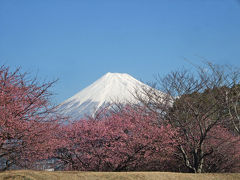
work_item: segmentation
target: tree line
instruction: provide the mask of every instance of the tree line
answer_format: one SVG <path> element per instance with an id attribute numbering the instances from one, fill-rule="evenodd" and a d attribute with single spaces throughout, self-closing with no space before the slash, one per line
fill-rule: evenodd
<path id="1" fill-rule="evenodd" d="M 202 66 L 195 66 L 194 70 L 183 69 L 171 72 L 163 77 L 157 76 L 154 84 L 149 87 L 138 88 L 133 95 L 140 102 L 136 104 L 113 104 L 111 108 L 102 109 L 97 116 L 87 117 L 66 123 L 67 117 L 60 116 L 51 102 L 52 95 L 50 89 L 56 81 L 48 82 L 40 82 L 26 73 L 21 73 L 20 69 L 12 71 L 6 66 L 0 67 L 0 170 L 28 168 L 33 169 L 39 169 L 39 165 L 43 165 L 51 160 L 50 167 L 60 170 L 105 171 L 162 171 L 198 173 L 207 172 L 240 172 L 240 88 L 240 70 L 229 66 L 221 66 L 207 63 Z"/>

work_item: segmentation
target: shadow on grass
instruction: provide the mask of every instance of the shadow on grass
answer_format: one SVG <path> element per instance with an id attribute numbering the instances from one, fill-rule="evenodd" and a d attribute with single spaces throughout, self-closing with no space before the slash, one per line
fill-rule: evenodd
<path id="1" fill-rule="evenodd" d="M 2 180 L 33 180 L 30 178 L 25 176 L 19 175 L 10 175 L 2 178 L 4 179 Z"/>

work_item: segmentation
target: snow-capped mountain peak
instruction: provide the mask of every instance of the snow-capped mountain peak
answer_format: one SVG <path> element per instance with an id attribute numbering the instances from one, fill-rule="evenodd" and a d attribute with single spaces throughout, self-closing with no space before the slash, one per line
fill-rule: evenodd
<path id="1" fill-rule="evenodd" d="M 134 95 L 136 88 L 139 88 L 143 86 L 148 86 L 143 83 L 137 80 L 128 74 L 124 73 L 112 73 L 108 72 L 103 76 L 89 86 L 84 89 L 62 103 L 60 104 L 58 108 L 63 115 L 69 116 L 75 119 L 83 117 L 85 115 L 93 115 L 97 110 L 105 105 L 111 104 L 113 102 L 123 103 L 132 102 L 136 102 Z"/>

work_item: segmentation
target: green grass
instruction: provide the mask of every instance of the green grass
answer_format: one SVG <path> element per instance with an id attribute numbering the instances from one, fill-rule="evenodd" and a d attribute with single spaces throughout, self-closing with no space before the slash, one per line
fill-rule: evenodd
<path id="1" fill-rule="evenodd" d="M 240 180 L 240 173 L 215 174 L 189 174 L 179 173 L 157 172 L 81 172 L 75 171 L 71 172 L 67 171 L 57 171 L 53 172 L 39 171 L 34 171 L 26 170 L 24 171 L 8 171 L 0 173 L 0 179 L 3 180 L 79 180 L 77 179 L 84 180 L 121 180 Z"/>

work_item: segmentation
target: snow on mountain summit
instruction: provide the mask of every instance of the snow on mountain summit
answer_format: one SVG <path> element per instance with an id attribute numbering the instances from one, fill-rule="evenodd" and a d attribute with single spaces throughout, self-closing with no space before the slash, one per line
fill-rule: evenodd
<path id="1" fill-rule="evenodd" d="M 69 116 L 75 118 L 80 118 L 86 115 L 93 115 L 97 110 L 105 105 L 109 104 L 116 101 L 120 103 L 133 102 L 137 102 L 133 95 L 135 92 L 136 88 L 139 88 L 143 86 L 148 86 L 143 83 L 137 80 L 128 74 L 124 73 L 111 73 L 109 72 L 96 81 L 92 84 L 76 94 L 59 105 L 59 111 L 64 115 Z"/>

